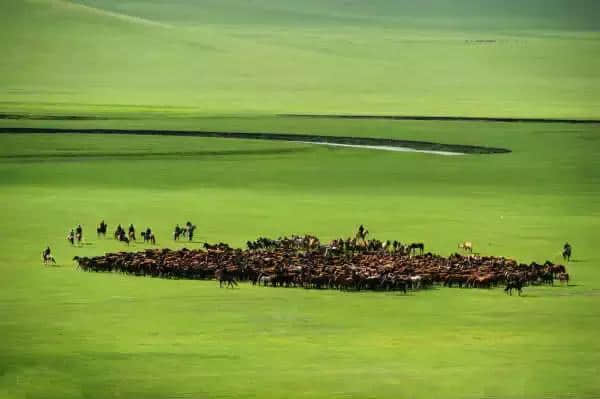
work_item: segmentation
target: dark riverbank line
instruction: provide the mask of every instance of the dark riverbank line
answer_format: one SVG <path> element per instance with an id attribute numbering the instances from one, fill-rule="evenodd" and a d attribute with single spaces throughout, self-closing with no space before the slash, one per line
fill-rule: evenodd
<path id="1" fill-rule="evenodd" d="M 590 119 L 563 119 L 541 118 L 518 118 L 486 117 L 472 117 L 450 116 L 409 116 L 387 115 L 356 115 L 334 114 L 280 114 L 277 116 L 284 117 L 313 118 L 330 119 L 368 119 L 422 121 L 454 121 L 477 122 L 495 122 L 518 123 L 557 123 L 580 124 L 600 124 L 600 120 Z"/>
<path id="2" fill-rule="evenodd" d="M 487 154 L 510 153 L 510 149 L 470 145 L 452 144 L 382 138 L 337 136 L 332 136 L 313 134 L 262 133 L 222 132 L 200 131 L 166 130 L 90 129 L 42 128 L 14 128 L 2 127 L 0 133 L 6 134 L 58 134 L 62 133 L 83 134 L 159 135 L 170 136 L 202 137 L 283 141 L 344 144 L 399 147 L 408 148 L 415 150 L 454 152 L 468 154 Z"/>

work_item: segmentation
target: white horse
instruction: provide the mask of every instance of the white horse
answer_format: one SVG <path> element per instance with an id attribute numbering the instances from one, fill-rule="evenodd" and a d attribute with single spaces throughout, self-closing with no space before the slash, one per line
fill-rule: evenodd
<path id="1" fill-rule="evenodd" d="M 54 256 L 50 254 L 46 254 L 48 255 L 43 255 L 42 259 L 44 265 L 52 264 L 56 264 L 56 262 Z"/>
<path id="2" fill-rule="evenodd" d="M 466 241 L 459 243 L 458 248 L 468 252 L 472 252 L 473 250 L 473 245 L 471 241 Z"/>

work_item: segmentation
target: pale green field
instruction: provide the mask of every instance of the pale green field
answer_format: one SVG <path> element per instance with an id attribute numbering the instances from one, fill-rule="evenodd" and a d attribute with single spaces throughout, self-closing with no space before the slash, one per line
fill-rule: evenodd
<path id="1" fill-rule="evenodd" d="M 286 112 L 545 117 L 600 118 L 600 36 L 597 22 L 600 18 L 600 4 L 595 1 L 502 1 L 433 0 L 416 5 L 409 1 L 283 1 L 263 0 L 250 2 L 239 0 L 197 2 L 186 0 L 164 2 L 132 0 L 120 1 L 7 0 L 0 3 L 0 24 L 2 28 L 0 75 L 0 105 L 5 110 L 47 109 L 65 113 L 155 107 L 154 111 L 205 114 L 275 113 Z M 496 40 L 488 45 L 467 40 Z"/>

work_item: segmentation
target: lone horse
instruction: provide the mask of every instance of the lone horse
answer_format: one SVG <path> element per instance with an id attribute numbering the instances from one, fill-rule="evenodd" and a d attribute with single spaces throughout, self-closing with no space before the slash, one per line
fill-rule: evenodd
<path id="1" fill-rule="evenodd" d="M 226 288 L 230 288 L 229 287 L 233 288 L 238 285 L 234 278 L 232 274 L 228 272 L 226 268 L 223 268 L 216 271 L 215 274 L 216 279 L 219 280 L 219 284 L 221 289 L 223 287 L 223 283 L 226 283 Z"/>
<path id="2" fill-rule="evenodd" d="M 504 289 L 505 293 L 510 294 L 512 297 L 512 290 L 514 289 L 518 291 L 518 295 L 520 296 L 522 292 L 522 288 L 523 284 L 520 280 L 513 280 L 508 282 L 506 288 Z"/>

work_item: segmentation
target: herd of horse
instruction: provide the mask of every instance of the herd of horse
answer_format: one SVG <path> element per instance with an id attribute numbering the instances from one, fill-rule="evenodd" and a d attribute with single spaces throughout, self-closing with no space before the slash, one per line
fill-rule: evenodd
<path id="1" fill-rule="evenodd" d="M 112 272 L 167 278 L 190 279 L 217 279 L 220 286 L 233 287 L 240 281 L 248 281 L 255 285 L 279 287 L 297 287 L 321 289 L 395 291 L 404 292 L 438 286 L 468 288 L 490 288 L 502 285 L 506 293 L 511 295 L 514 289 L 520 294 L 524 286 L 531 285 L 554 284 L 555 280 L 568 284 L 569 276 L 564 265 L 558 265 L 551 262 L 522 264 L 514 260 L 502 257 L 454 254 L 448 257 L 444 257 L 430 253 L 421 253 L 419 246 L 369 240 L 357 245 L 354 239 L 332 241 L 329 245 L 321 245 L 317 237 L 306 235 L 286 237 L 274 240 L 263 237 L 247 242 L 247 249 L 235 249 L 224 243 L 204 245 L 204 249 L 189 250 L 149 249 L 138 252 L 118 252 L 96 257 L 75 257 L 78 266 L 85 271 Z"/>

